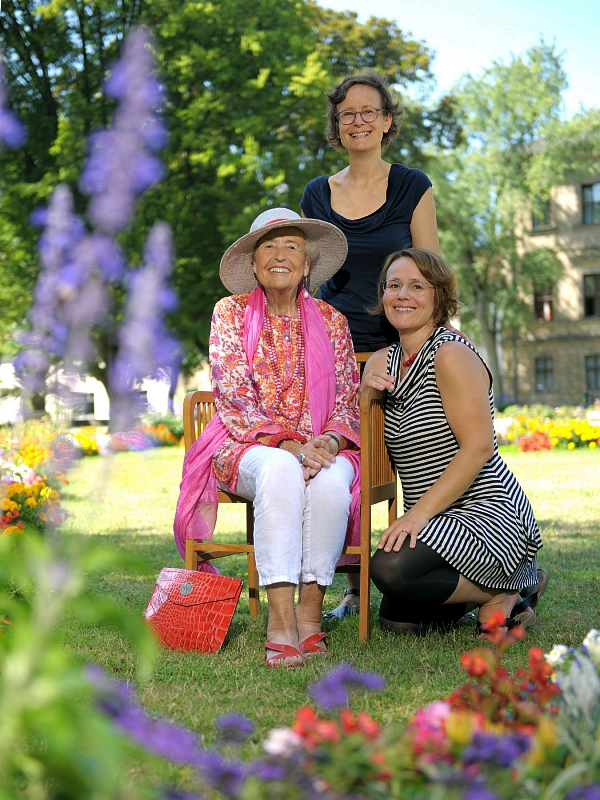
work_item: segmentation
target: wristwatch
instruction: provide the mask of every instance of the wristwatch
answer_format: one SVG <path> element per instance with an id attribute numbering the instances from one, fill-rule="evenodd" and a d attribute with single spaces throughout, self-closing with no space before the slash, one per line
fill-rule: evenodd
<path id="1" fill-rule="evenodd" d="M 299 452 L 297 457 L 301 465 L 303 464 L 307 457 L 305 453 L 301 452 Z"/>

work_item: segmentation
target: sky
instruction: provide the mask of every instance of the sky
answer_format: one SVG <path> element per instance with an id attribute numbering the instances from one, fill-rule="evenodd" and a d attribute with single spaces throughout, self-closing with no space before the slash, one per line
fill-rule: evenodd
<path id="1" fill-rule="evenodd" d="M 425 43 L 436 52 L 432 70 L 436 77 L 439 91 L 448 90 L 461 75 L 470 72 L 475 78 L 494 61 L 510 62 L 511 55 L 522 55 L 543 36 L 546 43 L 555 44 L 557 52 L 563 55 L 563 64 L 570 85 L 565 95 L 565 113 L 570 117 L 583 106 L 600 108 L 600 0 L 319 0 L 320 5 L 339 11 L 350 10 L 358 13 L 360 22 L 365 22 L 371 15 L 394 20 L 402 31 Z"/>

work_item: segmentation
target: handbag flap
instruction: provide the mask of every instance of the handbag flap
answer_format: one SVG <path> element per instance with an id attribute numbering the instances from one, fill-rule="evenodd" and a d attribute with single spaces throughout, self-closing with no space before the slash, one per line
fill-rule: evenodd
<path id="1" fill-rule="evenodd" d="M 170 601 L 178 605 L 190 606 L 239 598 L 243 581 L 236 578 L 204 572 L 193 571 L 177 568 L 163 568 L 157 579 L 157 586 L 166 594 Z"/>

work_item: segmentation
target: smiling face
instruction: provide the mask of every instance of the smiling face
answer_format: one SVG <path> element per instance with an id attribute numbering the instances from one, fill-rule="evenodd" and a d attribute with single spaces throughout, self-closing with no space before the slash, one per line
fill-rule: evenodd
<path id="1" fill-rule="evenodd" d="M 387 319 L 400 333 L 407 332 L 413 332 L 423 328 L 434 327 L 435 293 L 434 287 L 426 281 L 414 261 L 407 257 L 400 257 L 391 264 L 387 271 L 386 279 L 388 283 L 403 285 L 396 295 L 383 294 L 383 306 Z M 420 296 L 411 295 L 409 291 L 409 285 L 427 287 L 424 293 Z"/>
<path id="2" fill-rule="evenodd" d="M 392 118 L 390 114 L 386 115 L 381 110 L 375 120 L 366 124 L 358 114 L 350 125 L 344 125 L 338 122 L 339 137 L 344 148 L 348 151 L 356 151 L 367 150 L 373 147 L 381 149 L 383 136 L 389 129 L 392 123 Z M 382 109 L 383 103 L 382 98 L 378 90 L 363 84 L 356 84 L 349 89 L 344 99 L 337 107 L 337 114 L 346 111 L 357 112 L 369 109 Z"/>
<path id="3" fill-rule="evenodd" d="M 284 229 L 279 228 L 263 236 L 256 247 L 253 258 L 253 270 L 258 282 L 265 290 L 268 296 L 270 291 L 288 293 L 296 290 L 303 278 L 308 275 L 310 267 L 310 260 L 306 253 L 306 238 L 298 228 L 289 227 Z"/>

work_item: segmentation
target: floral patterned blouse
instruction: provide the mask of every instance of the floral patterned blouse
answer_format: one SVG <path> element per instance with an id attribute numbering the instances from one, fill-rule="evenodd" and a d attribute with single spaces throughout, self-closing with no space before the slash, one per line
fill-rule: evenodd
<path id="1" fill-rule="evenodd" d="M 309 407 L 303 380 L 297 377 L 286 391 L 285 387 L 295 368 L 301 341 L 299 320 L 286 316 L 270 316 L 277 365 L 272 362 L 264 326 L 259 338 L 252 364 L 253 380 L 250 375 L 243 345 L 243 323 L 248 294 L 226 297 L 217 303 L 213 314 L 209 346 L 211 377 L 216 406 L 222 421 L 229 431 L 229 437 L 218 449 L 213 458 L 213 468 L 217 479 L 233 492 L 237 483 L 239 461 L 248 448 L 253 446 L 256 433 L 275 433 L 285 429 L 294 429 L 309 439 L 315 435 L 312 429 Z M 322 300 L 316 300 L 323 315 L 326 327 L 335 350 L 336 396 L 333 412 L 323 429 L 338 432 L 358 446 L 359 438 L 358 372 L 347 321 L 343 315 Z M 279 369 L 279 385 L 284 388 L 282 402 L 278 403 L 278 393 L 273 368 Z"/>

